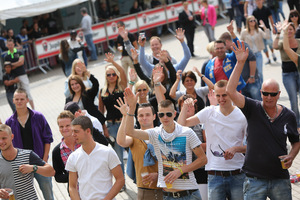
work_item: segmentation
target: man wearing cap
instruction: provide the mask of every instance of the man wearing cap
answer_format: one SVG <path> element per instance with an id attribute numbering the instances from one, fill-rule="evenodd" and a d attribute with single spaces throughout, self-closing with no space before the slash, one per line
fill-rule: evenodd
<path id="1" fill-rule="evenodd" d="M 12 74 L 16 77 L 18 77 L 20 81 L 19 84 L 19 88 L 23 88 L 26 92 L 28 96 L 29 100 L 29 103 L 32 109 L 34 109 L 34 106 L 33 99 L 30 92 L 29 81 L 28 77 L 25 71 L 24 64 L 24 57 L 23 53 L 19 50 L 15 48 L 14 40 L 8 38 L 7 43 L 8 52 L 4 59 L 6 61 L 10 61 L 12 66 Z"/>
<path id="2" fill-rule="evenodd" d="M 78 37 L 77 36 L 77 32 L 74 30 L 73 29 L 70 33 L 70 38 L 68 40 L 69 45 L 71 49 L 78 48 L 82 47 L 83 41 Z M 84 62 L 85 66 L 89 65 L 88 64 L 86 53 L 84 49 L 82 50 L 77 52 L 77 55 L 80 60 Z"/>
<path id="3" fill-rule="evenodd" d="M 16 112 L 10 117 L 6 120 L 5 124 L 10 126 L 14 135 L 13 143 L 16 148 L 26 149 L 34 151 L 40 158 L 47 162 L 50 148 L 50 145 L 53 141 L 52 132 L 48 123 L 42 113 L 32 110 L 27 107 L 27 104 L 29 100 L 27 94 L 25 90 L 19 87 L 14 94 L 13 101 L 16 107 Z M 40 188 L 43 193 L 44 199 L 49 200 L 54 200 L 52 188 L 52 179 L 39 174 L 34 174 L 36 179 L 39 184 Z"/>
<path id="4" fill-rule="evenodd" d="M 12 66 L 10 61 L 5 61 L 4 64 L 5 73 L 3 76 L 3 82 L 5 87 L 7 100 L 10 106 L 14 113 L 16 110 L 15 106 L 13 102 L 13 97 L 14 93 L 17 88 L 17 83 L 19 82 L 19 78 L 14 76 L 11 72 L 12 72 Z"/>
<path id="5" fill-rule="evenodd" d="M 81 13 L 81 14 L 83 17 L 81 23 L 81 29 L 83 32 L 86 42 L 88 46 L 89 51 L 91 52 L 91 56 L 90 61 L 94 61 L 97 60 L 97 54 L 96 50 L 95 45 L 93 42 L 92 22 L 92 18 L 88 15 L 87 10 L 88 9 L 84 7 L 80 9 Z"/>

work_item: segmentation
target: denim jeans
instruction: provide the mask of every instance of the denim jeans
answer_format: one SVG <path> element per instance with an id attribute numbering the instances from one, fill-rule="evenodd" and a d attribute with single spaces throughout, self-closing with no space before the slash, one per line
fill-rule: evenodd
<path id="1" fill-rule="evenodd" d="M 282 77 L 283 83 L 288 94 L 291 106 L 291 110 L 295 113 L 297 122 L 297 126 L 300 127 L 300 121 L 299 116 L 300 116 L 299 112 L 299 108 L 297 92 L 300 92 L 300 78 L 299 73 L 298 71 L 294 71 L 296 72 L 282 73 Z"/>
<path id="2" fill-rule="evenodd" d="M 200 192 L 198 189 L 197 191 L 193 192 L 188 195 L 183 197 L 175 198 L 171 196 L 163 196 L 163 200 L 202 200 L 200 193 Z"/>
<path id="3" fill-rule="evenodd" d="M 110 135 L 116 139 L 118 130 L 120 126 L 120 123 L 115 122 L 114 124 L 111 122 L 107 122 L 107 127 Z M 124 148 L 117 144 L 117 142 L 115 142 L 113 148 L 117 154 L 121 162 L 121 167 L 124 175 L 125 175 L 124 172 L 124 165 L 123 154 Z"/>
<path id="4" fill-rule="evenodd" d="M 93 42 L 93 38 L 92 34 L 87 34 L 89 35 L 85 35 L 85 38 L 88 48 L 91 53 L 91 60 L 97 60 L 97 55 L 95 45 Z"/>
<path id="5" fill-rule="evenodd" d="M 54 198 L 52 188 L 52 177 L 46 177 L 36 173 L 34 173 L 34 176 L 38 183 L 41 191 L 42 191 L 43 195 L 45 200 L 54 200 Z"/>
<path id="6" fill-rule="evenodd" d="M 268 45 L 270 49 L 273 49 L 273 44 L 272 35 L 272 31 L 270 31 L 270 39 L 263 39 L 265 48 L 263 51 L 266 52 L 268 51 L 267 47 Z"/>
<path id="7" fill-rule="evenodd" d="M 245 87 L 242 90 L 242 94 L 247 97 L 249 97 L 253 99 L 259 100 L 263 100 L 261 98 L 261 91 L 260 93 L 261 87 L 261 83 L 259 79 L 256 79 L 254 83 L 250 84 L 251 83 L 247 83 Z"/>
<path id="8" fill-rule="evenodd" d="M 270 9 L 272 14 L 272 19 L 273 17 L 274 24 L 280 21 L 279 14 L 279 10 L 277 9 L 278 10 L 272 9 Z"/>
<path id="9" fill-rule="evenodd" d="M 15 103 L 14 105 L 13 100 L 14 92 L 6 92 L 7 102 L 8 100 L 9 105 L 11 108 L 13 112 L 13 114 L 16 110 Z"/>
<path id="10" fill-rule="evenodd" d="M 245 174 L 241 174 L 225 177 L 214 175 L 208 175 L 208 199 L 211 200 L 226 200 L 226 198 L 232 200 L 239 200 L 243 199 L 243 185 L 245 178 Z"/>
<path id="11" fill-rule="evenodd" d="M 285 15 L 283 11 L 283 1 L 278 1 L 279 5 L 278 12 L 281 14 L 283 19 L 285 20 Z"/>
<path id="12" fill-rule="evenodd" d="M 257 70 L 260 81 L 260 83 L 263 83 L 263 57 L 261 51 L 255 53 L 256 61 L 256 70 Z"/>
<path id="13" fill-rule="evenodd" d="M 292 200 L 291 189 L 291 184 L 289 179 L 258 179 L 254 178 L 246 177 L 244 184 L 244 200 L 264 200 L 268 197 L 273 200 Z"/>

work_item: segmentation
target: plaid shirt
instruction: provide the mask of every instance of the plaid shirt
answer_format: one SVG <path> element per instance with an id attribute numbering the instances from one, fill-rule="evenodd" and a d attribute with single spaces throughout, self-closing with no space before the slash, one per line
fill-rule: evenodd
<path id="1" fill-rule="evenodd" d="M 64 139 L 63 137 L 60 147 L 60 154 L 63 161 L 64 165 L 66 165 L 67 160 L 70 155 L 73 151 L 65 144 Z M 79 148 L 81 146 L 80 144 L 76 144 L 75 146 L 75 150 Z"/>

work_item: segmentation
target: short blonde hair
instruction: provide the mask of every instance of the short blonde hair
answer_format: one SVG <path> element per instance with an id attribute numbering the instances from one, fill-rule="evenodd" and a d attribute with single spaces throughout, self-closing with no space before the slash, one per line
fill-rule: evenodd
<path id="1" fill-rule="evenodd" d="M 5 132 L 9 134 L 10 135 L 12 135 L 12 133 L 11 129 L 8 125 L 4 124 L 0 124 L 0 132 Z"/>
<path id="2" fill-rule="evenodd" d="M 76 73 L 75 68 L 79 62 L 80 63 L 81 63 L 85 65 L 83 61 L 77 58 L 77 59 L 74 60 L 72 64 L 72 68 L 71 75 L 79 75 L 77 74 Z M 86 73 L 83 73 L 83 77 L 82 78 L 83 80 L 87 80 L 87 76 Z"/>
<path id="3" fill-rule="evenodd" d="M 208 51 L 211 55 L 214 51 L 214 41 L 213 41 L 209 43 L 206 47 L 207 53 Z"/>
<path id="4" fill-rule="evenodd" d="M 151 89 L 147 83 L 145 82 L 147 81 L 141 80 L 140 80 L 135 83 L 135 87 L 134 92 L 137 93 L 137 88 L 144 84 L 145 86 L 146 84 L 146 86 L 149 92 L 150 90 L 151 92 Z"/>

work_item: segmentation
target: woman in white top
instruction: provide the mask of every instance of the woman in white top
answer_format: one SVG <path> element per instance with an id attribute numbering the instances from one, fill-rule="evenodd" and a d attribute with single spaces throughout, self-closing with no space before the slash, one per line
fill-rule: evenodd
<path id="1" fill-rule="evenodd" d="M 258 23 L 254 16 L 248 16 L 247 18 L 246 25 L 246 29 L 244 29 L 241 33 L 241 40 L 245 41 L 250 47 L 256 57 L 256 65 L 261 83 L 262 83 L 263 79 L 263 69 L 262 71 L 263 64 L 263 60 L 261 51 L 264 49 L 264 44 L 263 39 L 269 39 L 270 37 L 270 30 L 266 28 L 265 24 L 261 19 L 258 26 Z"/>

